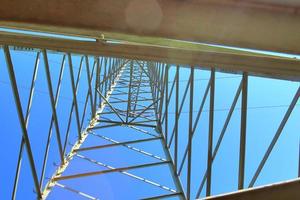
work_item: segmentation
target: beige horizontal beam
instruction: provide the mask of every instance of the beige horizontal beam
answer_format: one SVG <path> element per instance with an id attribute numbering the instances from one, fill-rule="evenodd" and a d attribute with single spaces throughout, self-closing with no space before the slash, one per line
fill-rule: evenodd
<path id="1" fill-rule="evenodd" d="M 121 0 L 117 1 L 107 0 L 78 0 L 74 1 L 58 0 L 45 1 L 37 0 L 1 0 L 0 13 L 0 26 L 11 27 L 26 29 L 95 37 L 98 38 L 104 33 L 110 37 L 111 32 L 113 37 L 117 33 L 125 34 L 117 36 L 122 39 L 128 38 L 126 35 L 159 37 L 207 43 L 274 51 L 300 54 L 300 39 L 299 35 L 300 31 L 300 2 L 293 0 L 216 0 L 128 0 Z"/>
<path id="2" fill-rule="evenodd" d="M 205 198 L 205 200 L 263 200 L 292 200 L 299 199 L 300 195 L 300 179 L 290 181 L 269 185 L 256 188 L 248 189 L 223 195 L 221 195 L 213 197 Z"/>
<path id="3" fill-rule="evenodd" d="M 142 60 L 164 62 L 172 64 L 176 64 L 194 66 L 200 66 L 203 68 L 209 68 L 213 67 L 220 71 L 238 73 L 243 72 L 247 72 L 251 75 L 255 75 L 294 80 L 300 80 L 300 61 L 295 59 L 257 55 L 222 53 L 201 51 L 164 47 L 127 44 L 117 44 L 97 42 L 78 41 L 72 40 L 53 38 L 33 36 L 0 32 L 0 45 L 9 45 L 33 48 L 44 48 L 50 50 L 62 52 L 67 52 L 90 55 L 97 55 Z"/>

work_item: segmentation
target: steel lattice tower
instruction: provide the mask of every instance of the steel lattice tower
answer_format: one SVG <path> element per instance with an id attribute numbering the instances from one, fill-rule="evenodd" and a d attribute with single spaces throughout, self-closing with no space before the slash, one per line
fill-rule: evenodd
<path id="1" fill-rule="evenodd" d="M 275 200 L 299 198 L 300 170 L 299 114 L 300 78 L 299 36 L 300 4 L 294 1 L 263 0 L 259 1 L 201 0 L 182 1 L 166 0 L 124 0 L 120 1 L 100 0 L 86 1 L 80 0 L 71 2 L 59 0 L 45 2 L 38 0 L 25 0 L 21 3 L 17 1 L 3 0 L 0 7 L 0 96 L 1 158 L 0 177 L 4 193 L 0 193 L 0 199 L 102 199 L 178 199 L 182 200 L 201 199 L 213 200 L 240 199 L 247 200 L 258 199 Z"/>
<path id="2" fill-rule="evenodd" d="M 155 187 L 158 187 L 168 192 L 167 194 L 156 197 L 151 197 L 148 199 L 157 198 L 163 198 L 175 196 L 184 196 L 181 184 L 174 171 L 170 154 L 166 148 L 167 144 L 161 131 L 162 129 L 157 119 L 160 116 L 159 111 L 162 97 L 154 98 L 162 92 L 158 90 L 158 85 L 151 84 L 154 79 L 152 72 L 146 68 L 146 63 L 137 61 L 121 61 L 120 63 L 113 66 L 108 73 L 110 77 L 103 81 L 96 90 L 102 100 L 100 105 L 96 105 L 97 109 L 94 116 L 89 125 L 82 134 L 80 139 L 74 145 L 71 151 L 63 163 L 58 169 L 54 175 L 49 181 L 43 193 L 45 199 L 52 188 L 56 186 L 61 187 L 91 199 L 98 199 L 82 192 L 70 188 L 60 183 L 61 180 L 74 179 L 82 177 L 118 172 L 122 175 L 128 176 Z M 96 151 L 99 149 L 116 147 L 119 146 L 129 149 L 137 153 L 157 159 L 157 162 L 147 163 L 117 168 L 97 161 L 83 155 L 81 153 L 87 151 Z M 169 187 L 126 171 L 147 167 L 149 168 L 160 165 L 165 165 L 169 166 L 172 176 L 170 177 L 176 184 L 176 188 L 173 189 Z M 120 126 L 124 129 L 132 129 L 139 132 L 147 138 L 139 139 L 121 142 L 102 135 L 106 128 Z M 77 157 L 106 168 L 108 170 L 103 170 L 85 173 L 81 173 L 69 175 L 63 175 L 67 167 L 71 167 L 71 161 L 73 157 Z M 165 157 L 163 158 L 146 151 L 131 146 L 131 144 L 142 143 L 146 143 L 151 141 L 159 141 L 165 153 Z M 104 139 L 110 143 L 106 145 L 100 145 L 85 147 L 81 147 L 84 143 L 88 136 Z"/>

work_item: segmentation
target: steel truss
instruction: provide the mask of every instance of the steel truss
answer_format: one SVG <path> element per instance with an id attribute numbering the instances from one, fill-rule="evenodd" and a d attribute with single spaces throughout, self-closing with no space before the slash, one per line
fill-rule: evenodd
<path id="1" fill-rule="evenodd" d="M 73 59 L 74 54 L 62 52 L 59 76 L 57 84 L 53 83 L 48 56 L 49 52 L 45 48 L 37 51 L 26 110 L 24 115 L 20 96 L 17 85 L 10 47 L 6 45 L 3 48 L 20 124 L 22 129 L 22 138 L 20 142 L 18 160 L 12 193 L 12 199 L 16 198 L 19 177 L 22 166 L 22 159 L 25 149 L 28 156 L 35 190 L 38 199 L 45 199 L 54 192 L 54 188 L 60 188 L 88 199 L 101 199 L 101 196 L 96 196 L 64 184 L 65 180 L 77 181 L 82 178 L 114 173 L 129 177 L 145 184 L 161 189 L 161 194 L 157 196 L 139 197 L 143 199 L 160 199 L 174 197 L 185 199 L 199 198 L 201 193 L 205 189 L 205 196 L 211 196 L 213 164 L 238 101 L 241 97 L 240 136 L 239 147 L 238 178 L 237 189 L 241 190 L 254 185 L 280 136 L 300 96 L 300 86 L 298 89 L 265 153 L 254 174 L 249 185 L 245 186 L 245 172 L 247 112 L 248 80 L 248 72 L 243 72 L 242 77 L 215 146 L 213 146 L 216 72 L 214 68 L 210 68 L 210 77 L 195 116 L 195 101 L 200 99 L 195 96 L 195 71 L 200 70 L 189 66 L 189 78 L 184 90 L 180 92 L 180 69 L 187 66 L 172 66 L 165 63 L 104 57 L 91 57 L 87 55 L 80 55 L 80 65 L 76 76 L 74 72 Z M 37 76 L 41 59 L 44 65 L 50 103 L 52 114 L 47 131 L 48 135 L 43 156 L 42 168 L 38 174 L 31 144 L 28 134 L 28 125 Z M 206 170 L 199 182 L 192 182 L 193 171 L 192 164 L 194 136 L 206 102 L 209 97 L 208 141 Z M 155 162 L 145 162 L 123 166 L 115 166 L 90 157 L 84 153 L 89 152 L 95 152 L 111 148 L 122 148 L 155 160 Z M 60 96 L 63 75 L 66 64 L 68 67 L 72 97 L 72 102 L 70 107 L 66 133 L 62 133 L 57 112 L 57 107 Z M 173 182 L 172 186 L 167 185 L 136 174 L 133 170 L 146 168 L 156 170 L 156 166 L 167 166 L 170 173 L 169 179 Z M 179 129 L 179 122 L 182 115 L 185 102 L 189 103 L 187 139 L 187 143 L 184 149 L 182 159 L 179 155 L 179 136 L 183 131 Z M 60 161 L 54 174 L 48 180 L 45 176 L 52 137 L 55 137 Z M 118 140 L 104 134 L 108 130 L 116 127 L 128 134 L 128 130 L 137 131 L 142 137 L 128 140 Z M 68 169 L 72 167 L 75 158 L 99 167 L 99 170 L 84 172 L 84 165 L 78 173 L 66 173 Z M 85 71 L 87 89 L 86 89 L 83 111 L 80 116 L 78 97 L 78 90 L 83 71 Z M 152 142 L 158 142 L 162 151 L 164 156 L 133 146 L 137 144 L 148 144 Z M 72 122 L 75 123 L 77 139 L 73 144 L 70 140 Z M 174 125 L 170 126 L 170 109 L 175 112 Z M 89 138 L 95 141 L 103 141 L 93 145 L 86 145 Z M 194 197 L 191 191 L 192 185 L 197 185 L 198 189 Z M 170 77 L 170 68 L 175 69 L 175 75 L 172 81 Z M 181 178 L 186 166 L 186 179 Z M 175 101 L 174 105 L 170 106 L 172 97 Z M 84 122 L 90 117 L 88 124 Z M 94 65 L 90 65 L 92 59 Z"/>

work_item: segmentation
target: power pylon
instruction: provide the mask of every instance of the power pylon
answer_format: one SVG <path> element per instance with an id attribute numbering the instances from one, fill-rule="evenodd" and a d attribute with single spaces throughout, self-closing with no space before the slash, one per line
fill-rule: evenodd
<path id="1" fill-rule="evenodd" d="M 57 186 L 62 187 L 83 196 L 92 199 L 98 199 L 98 198 L 68 187 L 60 183 L 61 180 L 76 179 L 77 178 L 118 172 L 121 176 L 125 175 L 138 180 L 145 184 L 149 184 L 154 187 L 158 187 L 165 191 L 166 194 L 155 197 L 150 197 L 145 199 L 170 197 L 175 196 L 179 196 L 184 199 L 183 189 L 174 169 L 169 151 L 166 147 L 167 145 L 161 130 L 161 126 L 157 118 L 161 116 L 159 112 L 159 108 L 163 102 L 161 97 L 157 98 L 161 93 L 160 88 L 152 83 L 151 72 L 145 66 L 150 63 L 144 62 L 123 60 L 108 69 L 108 74 L 96 88 L 96 92 L 101 98 L 100 105 L 96 105 L 97 109 L 94 116 L 88 126 L 81 135 L 66 158 L 49 181 L 43 193 L 43 198 L 47 197 L 53 187 Z M 154 158 L 158 162 L 145 163 L 137 165 L 129 165 L 122 167 L 115 167 L 92 159 L 81 154 L 86 151 L 95 151 L 106 148 L 111 148 L 114 147 L 119 147 L 128 149 L 142 155 Z M 162 165 L 167 165 L 171 172 L 172 176 L 168 178 L 173 180 L 176 186 L 174 189 L 127 171 L 143 168 L 151 168 Z M 121 142 L 100 134 L 107 128 L 119 126 L 125 129 L 124 133 L 131 134 L 127 129 L 133 129 L 141 134 L 143 139 L 138 139 Z M 106 168 L 106 170 L 102 170 L 84 173 L 80 172 L 76 174 L 64 175 L 64 171 L 72 165 L 72 158 L 77 157 L 93 164 Z M 164 157 L 160 157 L 149 152 L 131 146 L 131 144 L 152 142 L 158 141 L 165 153 Z M 110 142 L 108 144 L 82 147 L 87 137 L 94 137 L 95 140 L 100 139 Z"/>
<path id="2" fill-rule="evenodd" d="M 9 125 L 20 134 L 18 150 L 14 165 L 5 165 L 5 171 L 13 167 L 14 174 L 8 192 L 11 199 L 23 198 L 18 192 L 26 187 L 27 191 L 20 194 L 30 194 L 38 199 L 176 199 L 188 200 L 201 198 L 208 199 L 295 198 L 299 197 L 300 157 L 294 160 L 299 160 L 295 180 L 259 187 L 258 181 L 296 106 L 300 95 L 299 78 L 299 60 L 250 52 L 173 40 L 150 40 L 154 44 L 141 43 L 140 37 L 134 41 L 100 38 L 90 41 L 46 37 L 4 32 L 0 32 L 0 45 L 4 60 L 0 62 L 8 70 L 4 73 L 10 81 L 1 81 L 9 86 L 14 99 L 16 113 L 14 117 L 19 119 L 18 124 Z M 259 77 L 293 81 L 297 84 L 280 119 L 270 140 L 265 141 L 266 146 L 256 164 L 247 163 L 247 155 L 249 115 L 249 78 Z M 237 155 L 234 164 L 237 172 L 230 177 L 235 180 L 232 192 L 218 196 L 214 189 L 214 180 L 216 160 L 235 114 L 239 121 L 234 124 L 236 145 L 234 151 Z M 218 79 L 228 79 L 228 74 L 236 80 L 232 93 L 222 94 L 229 98 L 228 108 L 218 109 L 216 104 L 218 96 L 216 84 Z M 21 67 L 33 68 L 26 80 L 27 87 L 21 84 L 17 74 L 24 55 L 30 56 L 33 66 L 24 62 Z M 30 116 L 34 107 L 39 109 L 39 113 L 47 115 L 48 119 L 39 121 Z M 216 120 L 216 111 L 225 111 L 224 120 Z M 47 98 L 42 100 L 37 97 L 43 93 Z M 232 162 L 230 153 L 225 162 Z M 222 182 L 223 170 L 217 181 Z M 26 179 L 22 179 L 22 174 L 31 175 Z M 218 77 L 218 73 L 226 73 L 225 77 Z M 199 78 L 201 73 L 205 74 L 205 79 Z M 29 126 L 36 123 L 35 130 Z M 204 148 L 200 149 L 199 140 Z M 198 85 L 195 81 L 204 81 Z M 126 40 L 131 37 L 123 36 Z M 177 4 L 171 8 L 178 8 Z M 249 174 L 249 165 L 252 170 Z M 69 29 L 63 29 L 68 33 Z"/>

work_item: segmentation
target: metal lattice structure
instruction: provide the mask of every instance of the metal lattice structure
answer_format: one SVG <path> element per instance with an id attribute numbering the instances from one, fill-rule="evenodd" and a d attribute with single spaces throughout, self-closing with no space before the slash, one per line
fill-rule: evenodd
<path id="1" fill-rule="evenodd" d="M 31 0 L 14 1 L 2 0 L 0 8 L 0 152 L 0 178 L 1 182 L 0 199 L 94 199 L 178 199 L 182 200 L 201 199 L 262 199 L 266 200 L 299 199 L 300 171 L 299 97 L 300 63 L 300 3 L 294 0 L 192 0 L 186 1 L 164 0 L 109 0 L 77 1 L 53 0 L 49 1 Z"/>
<path id="2" fill-rule="evenodd" d="M 153 199 L 173 198 L 186 199 L 199 198 L 201 193 L 205 190 L 205 196 L 211 196 L 213 162 L 218 152 L 239 98 L 241 99 L 240 131 L 238 173 L 238 189 L 253 187 L 284 128 L 298 100 L 300 93 L 300 88 L 298 88 L 277 130 L 255 172 L 249 184 L 245 186 L 245 158 L 246 136 L 248 76 L 247 72 L 242 73 L 234 97 L 215 146 L 213 144 L 215 83 L 216 79 L 216 70 L 212 68 L 201 100 L 195 116 L 195 101 L 200 100 L 195 94 L 195 73 L 201 72 L 202 68 L 197 67 L 173 65 L 157 62 L 104 57 L 92 57 L 88 55 L 79 55 L 80 59 L 78 73 L 74 75 L 74 57 L 79 56 L 71 53 L 61 53 L 45 50 L 16 48 L 3 45 L 7 68 L 14 97 L 22 133 L 17 164 L 12 193 L 12 199 L 15 199 L 18 189 L 20 172 L 22 171 L 22 159 L 26 151 L 29 161 L 36 195 L 38 199 L 59 198 L 56 194 L 56 189 L 60 188 L 80 197 L 90 199 L 102 199 L 100 197 L 70 186 L 65 181 L 80 182 L 82 178 L 97 177 L 107 174 L 116 173 L 120 176 L 127 176 L 139 182 L 161 190 L 157 195 L 147 196 L 134 196 L 134 191 L 128 192 L 133 194 L 132 198 Z M 28 126 L 33 98 L 35 94 L 36 81 L 41 59 L 44 66 L 52 115 L 49 124 L 48 135 L 43 154 L 42 167 L 38 174 L 28 131 Z M 209 97 L 208 126 L 208 142 L 206 170 L 201 179 L 196 182 L 192 182 L 192 175 L 196 169 L 192 169 L 192 159 L 195 152 L 193 146 L 194 136 L 206 102 Z M 22 105 L 17 83 L 11 52 L 25 51 L 35 53 L 35 59 L 27 104 Z M 141 163 L 133 164 L 128 160 L 126 165 L 115 166 L 92 158 L 84 153 L 98 151 L 113 148 L 121 148 L 154 160 L 153 162 L 141 160 Z M 69 71 L 72 100 L 68 116 L 66 134 L 62 133 L 60 121 L 58 117 L 58 103 L 65 70 Z M 169 185 L 135 174 L 134 170 L 147 168 L 155 174 L 156 166 L 166 166 L 170 174 L 163 179 L 169 178 L 173 184 Z M 60 160 L 51 178 L 44 177 L 48 166 L 48 158 L 54 136 L 57 147 L 57 156 Z M 57 84 L 54 84 L 49 62 L 49 54 L 61 56 Z M 80 170 L 71 173 L 67 170 L 72 167 L 75 158 L 97 166 L 99 170 L 85 172 L 85 164 L 80 164 Z M 78 99 L 78 87 L 84 71 L 86 72 L 83 110 L 80 115 Z M 187 130 L 178 129 L 184 103 L 188 102 L 188 125 Z M 135 146 L 137 144 L 146 145 L 156 141 L 163 154 L 159 155 Z M 105 135 L 105 131 L 118 127 L 118 131 L 126 134 L 122 140 L 113 139 L 113 134 Z M 183 68 L 188 74 L 188 80 L 184 90 L 180 89 L 180 72 Z M 180 135 L 186 134 L 187 141 L 183 148 L 179 149 Z M 170 126 L 170 109 L 174 110 L 174 124 Z M 130 131 L 137 132 L 139 136 L 132 139 Z M 70 138 L 72 134 L 78 138 L 71 143 Z M 88 138 L 94 141 L 93 146 L 87 142 Z M 197 192 L 190 189 L 197 184 Z M 77 128 L 71 129 L 72 123 Z M 186 179 L 181 178 L 186 172 Z M 100 138 L 103 142 L 97 143 Z M 171 106 L 172 96 L 174 101 Z M 26 112 L 21 111 L 26 107 Z M 90 120 L 85 119 L 90 116 Z"/>

